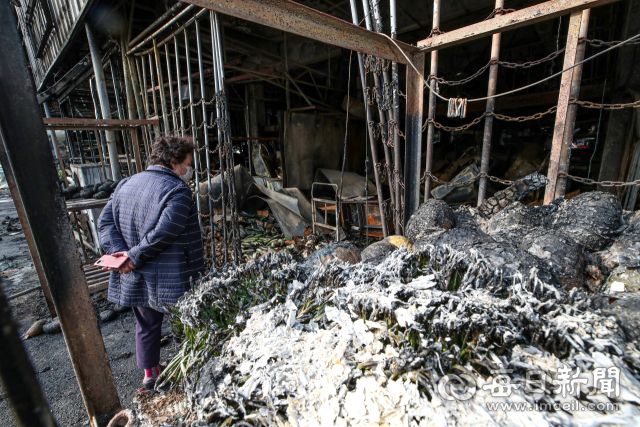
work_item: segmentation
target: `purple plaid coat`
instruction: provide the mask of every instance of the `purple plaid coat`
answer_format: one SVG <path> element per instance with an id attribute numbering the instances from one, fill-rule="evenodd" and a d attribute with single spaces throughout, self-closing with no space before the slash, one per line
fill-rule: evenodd
<path id="1" fill-rule="evenodd" d="M 102 249 L 108 254 L 126 250 L 136 269 L 128 274 L 111 271 L 108 296 L 109 301 L 126 306 L 162 309 L 163 304 L 173 305 L 190 287 L 190 279 L 195 280 L 204 267 L 202 238 L 195 206 L 190 188 L 172 171 L 156 166 L 150 166 L 147 170 L 122 180 L 102 212 L 98 221 L 99 237 Z"/>

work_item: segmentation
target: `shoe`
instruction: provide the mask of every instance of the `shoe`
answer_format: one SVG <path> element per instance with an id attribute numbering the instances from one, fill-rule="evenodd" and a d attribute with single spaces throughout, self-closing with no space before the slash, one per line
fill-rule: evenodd
<path id="1" fill-rule="evenodd" d="M 167 365 L 166 363 L 162 363 L 152 368 L 145 369 L 145 375 L 142 384 L 142 388 L 149 390 L 153 389 L 156 383 L 158 376 L 166 369 Z"/>

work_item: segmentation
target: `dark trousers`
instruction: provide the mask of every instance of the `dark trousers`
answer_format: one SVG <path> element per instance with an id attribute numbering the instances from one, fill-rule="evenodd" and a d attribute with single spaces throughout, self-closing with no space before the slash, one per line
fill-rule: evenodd
<path id="1" fill-rule="evenodd" d="M 139 368 L 146 369 L 152 368 L 159 364 L 160 360 L 160 346 L 162 327 L 162 323 L 164 315 L 163 313 L 147 307 L 133 307 L 133 311 L 136 319 L 136 348 L 137 364 Z"/>

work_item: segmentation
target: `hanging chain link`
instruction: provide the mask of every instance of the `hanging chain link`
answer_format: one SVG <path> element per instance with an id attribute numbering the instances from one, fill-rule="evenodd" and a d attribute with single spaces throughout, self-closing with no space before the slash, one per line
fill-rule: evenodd
<path id="1" fill-rule="evenodd" d="M 640 186 L 640 179 L 633 181 L 629 182 L 615 181 L 603 181 L 599 182 L 589 178 L 584 178 L 570 175 L 562 171 L 558 173 L 558 177 L 568 178 L 574 181 L 587 185 L 598 185 L 606 187 L 613 187 L 636 186 Z"/>
<path id="2" fill-rule="evenodd" d="M 583 101 L 571 99 L 570 103 L 575 103 L 583 107 L 588 108 L 594 109 L 615 110 L 627 108 L 640 108 L 640 101 L 637 101 L 629 103 L 621 104 L 623 103 L 611 104 L 606 104 L 596 103 L 589 101 Z"/>
<path id="3" fill-rule="evenodd" d="M 513 9 L 507 9 L 500 7 L 495 9 L 491 12 L 491 13 L 484 21 L 492 19 L 496 16 L 499 15 L 503 15 L 509 13 L 515 12 L 517 10 Z"/>

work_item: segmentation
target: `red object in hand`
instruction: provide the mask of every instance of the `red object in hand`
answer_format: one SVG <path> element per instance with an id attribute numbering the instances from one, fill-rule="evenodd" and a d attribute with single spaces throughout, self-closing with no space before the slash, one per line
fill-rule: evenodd
<path id="1" fill-rule="evenodd" d="M 117 257 L 110 255 L 104 255 L 98 260 L 93 265 L 96 266 L 105 268 L 109 268 L 118 269 L 124 265 L 129 259 L 127 256 L 121 256 Z"/>

